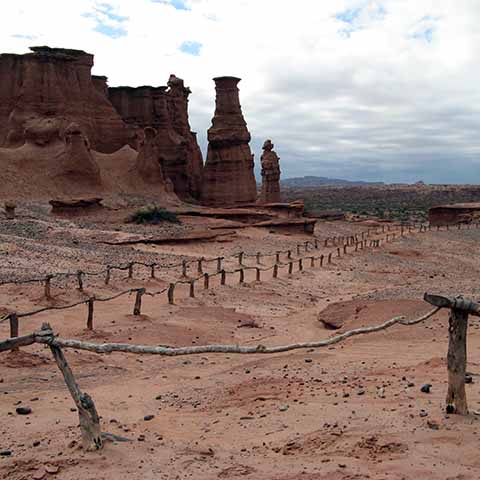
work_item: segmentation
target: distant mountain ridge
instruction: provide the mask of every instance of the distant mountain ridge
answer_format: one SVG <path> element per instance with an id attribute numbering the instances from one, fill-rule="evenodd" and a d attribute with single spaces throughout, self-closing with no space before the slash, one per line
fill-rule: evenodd
<path id="1" fill-rule="evenodd" d="M 341 179 L 334 179 L 326 177 L 310 176 L 301 177 L 287 178 L 282 180 L 281 183 L 283 186 L 288 187 L 299 188 L 324 186 L 333 185 L 337 186 L 340 185 L 347 185 L 352 186 L 359 185 L 386 185 L 382 182 L 353 181 Z"/>

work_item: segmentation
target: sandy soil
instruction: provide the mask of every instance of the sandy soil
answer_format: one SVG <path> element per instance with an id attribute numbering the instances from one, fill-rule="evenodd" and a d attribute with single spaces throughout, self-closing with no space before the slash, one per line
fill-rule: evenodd
<path id="1" fill-rule="evenodd" d="M 0 477 L 14 480 L 51 478 L 72 479 L 216 479 L 228 478 L 292 480 L 429 479 L 480 479 L 480 460 L 478 454 L 479 416 L 445 416 L 447 325 L 447 313 L 441 313 L 425 323 L 412 327 L 397 326 L 387 331 L 356 338 L 326 349 L 265 356 L 247 356 L 216 354 L 171 358 L 115 354 L 101 356 L 73 350 L 65 352 L 81 387 L 94 398 L 105 431 L 128 437 L 132 442 L 107 442 L 100 454 L 81 451 L 77 413 L 60 374 L 47 349 L 36 346 L 0 356 L 0 451 L 11 450 L 11 456 L 0 457 Z M 141 317 L 132 317 L 133 297 L 127 297 L 96 306 L 94 332 L 85 331 L 86 312 L 84 306 L 60 312 L 49 312 L 21 320 L 20 333 L 31 332 L 47 320 L 62 337 L 88 339 L 97 342 L 124 342 L 178 346 L 216 343 L 255 345 L 272 345 L 327 338 L 337 333 L 325 328 L 319 318 L 344 319 L 340 332 L 360 326 L 375 325 L 400 314 L 412 318 L 431 310 L 422 300 L 423 292 L 480 297 L 478 245 L 480 230 L 421 233 L 383 247 L 348 255 L 323 268 L 310 268 L 289 277 L 283 268 L 275 281 L 269 273 L 257 284 L 249 273 L 243 286 L 232 276 L 224 288 L 214 282 L 207 292 L 198 287 L 196 299 L 189 298 L 186 288 L 178 292 L 176 305 L 169 306 L 164 297 L 145 298 Z M 227 255 L 242 250 L 267 252 L 289 248 L 308 237 L 273 234 L 263 230 L 245 229 L 227 241 L 178 246 L 105 247 L 93 242 L 84 230 L 96 225 L 76 225 L 68 237 L 50 234 L 49 239 L 2 228 L 1 259 L 9 274 L 41 273 L 92 264 L 99 268 L 113 260 L 161 258 L 173 262 L 189 257 Z M 0 307 L 24 311 L 44 303 L 41 287 L 11 285 L 0 287 Z M 480 410 L 480 341 L 478 321 L 470 322 L 468 369 L 474 380 L 467 388 L 470 411 Z M 103 294 L 113 293 L 131 285 L 158 288 L 180 273 L 171 272 L 161 280 L 148 280 L 148 272 L 137 271 L 132 281 L 117 276 L 108 288 L 96 281 L 88 284 L 87 291 Z M 360 232 L 365 226 L 347 223 L 319 224 L 316 234 L 322 237 Z M 60 282 L 54 286 L 56 304 L 69 303 L 81 297 L 72 284 Z M 23 417 L 14 411 L 19 405 L 32 407 L 32 414 Z M 45 218 L 47 232 L 54 232 L 60 225 Z M 8 325 L 1 324 L 0 338 L 8 337 Z M 433 385 L 429 394 L 419 391 L 425 383 Z"/>

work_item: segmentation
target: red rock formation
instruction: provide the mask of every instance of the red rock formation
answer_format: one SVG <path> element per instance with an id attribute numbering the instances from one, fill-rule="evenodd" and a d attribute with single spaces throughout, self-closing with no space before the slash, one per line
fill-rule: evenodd
<path id="1" fill-rule="evenodd" d="M 101 184 L 100 170 L 98 165 L 91 153 L 88 139 L 84 135 L 80 127 L 76 123 L 71 123 L 65 131 L 65 136 L 66 146 L 65 153 L 60 159 L 60 175 L 68 178 L 69 182 L 73 182 L 77 184 L 97 185 Z"/>
<path id="2" fill-rule="evenodd" d="M 156 140 L 157 132 L 153 127 L 147 127 L 145 130 L 145 136 L 142 147 L 140 149 L 137 159 L 135 169 L 145 182 L 164 185 L 165 181 L 161 165 L 159 161 L 159 148 Z"/>
<path id="3" fill-rule="evenodd" d="M 239 91 L 237 85 L 240 79 L 233 77 L 220 77 L 214 79 L 216 86 L 216 108 L 211 127 L 208 132 L 209 143 L 206 163 L 203 172 L 202 195 L 202 203 L 213 206 L 228 206 L 255 202 L 257 196 L 254 172 L 254 161 L 249 146 L 250 136 L 242 112 L 239 100 Z"/>
<path id="4" fill-rule="evenodd" d="M 263 148 L 264 152 L 261 157 L 261 162 L 262 188 L 260 198 L 260 202 L 265 203 L 271 203 L 280 202 L 280 177 L 281 173 L 279 165 L 279 158 L 274 150 L 273 151 L 274 146 L 270 139 L 264 142 Z"/>
<path id="5" fill-rule="evenodd" d="M 109 88 L 109 98 L 126 123 L 131 126 L 154 127 L 157 131 L 156 147 L 165 177 L 170 180 L 176 193 L 180 198 L 188 200 L 199 196 L 203 163 L 202 156 L 195 135 L 191 130 L 188 120 L 188 97 L 191 91 L 184 86 L 183 80 L 171 75 L 167 86 L 156 87 L 144 86 L 136 88 L 126 87 L 119 87 Z"/>
<path id="6" fill-rule="evenodd" d="M 0 55 L 0 146 L 16 147 L 22 145 L 25 140 L 25 129 L 30 122 L 40 123 L 47 119 L 58 124 L 60 136 L 64 135 L 65 129 L 73 122 L 78 124 L 90 140 L 93 149 L 105 152 L 111 152 L 120 148 L 126 143 L 128 134 L 124 123 L 106 97 L 104 88 L 98 77 L 92 80 L 91 71 L 93 64 L 93 56 L 82 51 L 44 47 L 31 47 L 32 52 L 24 55 L 4 54 Z"/>
<path id="7" fill-rule="evenodd" d="M 480 203 L 463 203 L 437 206 L 430 208 L 428 212 L 429 222 L 432 226 L 455 225 L 464 223 L 468 224 L 480 221 Z"/>

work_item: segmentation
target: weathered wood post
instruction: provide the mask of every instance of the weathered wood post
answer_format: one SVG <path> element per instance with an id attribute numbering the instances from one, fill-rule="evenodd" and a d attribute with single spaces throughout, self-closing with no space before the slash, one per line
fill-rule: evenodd
<path id="1" fill-rule="evenodd" d="M 107 267 L 106 269 L 105 284 L 108 285 L 110 281 L 110 268 L 112 267 L 108 266 Z"/>
<path id="2" fill-rule="evenodd" d="M 328 263 L 331 264 L 332 262 L 332 255 L 331 251 L 328 255 Z"/>
<path id="3" fill-rule="evenodd" d="M 171 305 L 175 304 L 174 303 L 174 299 L 175 283 L 170 283 L 167 294 L 169 303 Z"/>
<path id="4" fill-rule="evenodd" d="M 136 295 L 133 313 L 133 315 L 138 316 L 141 314 L 141 310 L 142 296 L 145 294 L 146 290 L 145 288 L 141 288 L 137 290 Z"/>
<path id="5" fill-rule="evenodd" d="M 316 237 L 314 240 L 314 248 L 317 249 L 319 248 L 318 240 Z"/>
<path id="6" fill-rule="evenodd" d="M 299 256 L 301 253 L 300 246 L 298 243 L 296 247 L 297 255 Z"/>
<path id="7" fill-rule="evenodd" d="M 341 250 L 339 246 L 337 249 L 337 256 L 340 257 L 341 255 Z"/>
<path id="8" fill-rule="evenodd" d="M 320 267 L 323 267 L 324 261 L 324 257 L 323 253 L 320 257 Z"/>
<path id="9" fill-rule="evenodd" d="M 257 252 L 256 257 L 256 261 L 257 265 L 261 263 L 261 253 L 259 252 Z"/>
<path id="10" fill-rule="evenodd" d="M 222 286 L 226 285 L 226 272 L 225 270 L 221 270 L 221 282 L 220 282 Z"/>
<path id="11" fill-rule="evenodd" d="M 290 276 L 293 272 L 293 262 L 290 261 L 288 265 L 288 273 Z"/>
<path id="12" fill-rule="evenodd" d="M 324 247 L 328 247 L 328 244 L 329 238 L 326 238 L 324 242 Z"/>
<path id="13" fill-rule="evenodd" d="M 240 269 L 239 270 L 239 284 L 243 284 L 245 279 L 244 269 L 242 268 Z"/>
<path id="14" fill-rule="evenodd" d="M 347 249 L 348 245 L 346 243 L 343 247 L 343 253 L 346 254 L 347 254 Z"/>
<path id="15" fill-rule="evenodd" d="M 238 254 L 238 261 L 240 266 L 244 265 L 243 264 L 244 253 L 243 251 Z"/>
<path id="16" fill-rule="evenodd" d="M 256 268 L 256 281 L 259 282 L 261 281 L 261 272 L 260 268 Z"/>
<path id="17" fill-rule="evenodd" d="M 187 271 L 188 265 L 186 259 L 182 260 L 182 277 L 187 277 Z"/>
<path id="18" fill-rule="evenodd" d="M 11 220 L 15 219 L 15 213 L 16 205 L 14 202 L 8 201 L 4 204 L 6 218 L 9 220 Z"/>
<path id="19" fill-rule="evenodd" d="M 51 299 L 51 280 L 53 277 L 54 276 L 50 274 L 45 277 L 44 294 L 47 299 Z"/>
<path id="20" fill-rule="evenodd" d="M 86 303 L 87 305 L 87 329 L 91 331 L 92 329 L 93 331 L 94 310 L 94 304 L 95 298 L 90 296 Z"/>
<path id="21" fill-rule="evenodd" d="M 359 251 L 358 250 L 358 245 L 359 245 L 357 241 L 355 244 L 355 252 Z"/>
<path id="22" fill-rule="evenodd" d="M 12 312 L 9 316 L 10 330 L 10 338 L 18 337 L 19 335 L 19 326 L 18 317 L 16 312 Z M 16 347 L 11 350 L 13 351 L 18 351 L 20 347 Z"/>
<path id="23" fill-rule="evenodd" d="M 287 255 L 287 259 L 291 259 L 292 257 L 292 251 L 290 250 L 288 250 Z"/>
<path id="24" fill-rule="evenodd" d="M 155 269 L 156 265 L 157 264 L 153 263 L 150 265 L 151 271 L 151 278 L 154 279 L 155 279 Z"/>
<path id="25" fill-rule="evenodd" d="M 220 273 L 222 270 L 222 263 L 223 257 L 218 257 L 217 260 L 217 273 Z"/>
<path id="26" fill-rule="evenodd" d="M 134 263 L 132 262 L 130 262 L 128 266 L 128 278 L 131 279 L 133 278 L 133 269 Z"/>
<path id="27" fill-rule="evenodd" d="M 278 276 L 278 266 L 276 263 L 273 267 L 273 278 L 277 278 Z"/>
<path id="28" fill-rule="evenodd" d="M 52 342 L 48 344 L 56 363 L 63 375 L 65 382 L 76 405 L 79 416 L 79 421 L 82 437 L 83 448 L 87 451 L 97 450 L 103 447 L 99 417 L 92 399 L 87 393 L 82 393 L 67 362 L 62 350 L 59 346 L 55 345 L 53 332 L 49 324 L 45 324 L 41 327 L 43 332 L 52 331 Z"/>
<path id="29" fill-rule="evenodd" d="M 279 263 L 280 261 L 280 252 L 276 252 L 276 263 Z"/>
<path id="30" fill-rule="evenodd" d="M 304 244 L 305 252 L 308 252 L 309 245 L 309 241 L 305 241 Z"/>
<path id="31" fill-rule="evenodd" d="M 209 289 L 209 278 L 210 278 L 208 273 L 205 273 L 204 276 L 204 289 L 207 290 Z"/>
<path id="32" fill-rule="evenodd" d="M 84 274 L 80 269 L 77 273 L 78 290 L 81 292 L 83 292 L 83 276 Z"/>
<path id="33" fill-rule="evenodd" d="M 468 415 L 468 408 L 465 387 L 465 378 L 467 358 L 467 337 L 468 319 L 469 315 L 480 316 L 480 304 L 464 298 L 460 296 L 453 299 L 426 293 L 424 297 L 425 301 L 435 306 L 450 309 L 449 322 L 449 341 L 447 358 L 448 378 L 448 389 L 446 399 L 446 409 L 447 413 L 457 413 L 461 415 Z"/>
<path id="34" fill-rule="evenodd" d="M 189 295 L 190 298 L 195 298 L 195 280 L 191 280 L 190 282 Z"/>
<path id="35" fill-rule="evenodd" d="M 300 259 L 298 260 L 299 270 L 299 271 L 303 271 L 303 261 L 304 260 Z"/>
<path id="36" fill-rule="evenodd" d="M 197 265 L 197 272 L 199 275 L 203 274 L 203 262 L 204 258 L 203 257 L 199 259 L 198 258 Z"/>
<path id="37" fill-rule="evenodd" d="M 311 258 L 311 268 L 314 268 L 315 266 L 315 258 L 313 255 Z"/>

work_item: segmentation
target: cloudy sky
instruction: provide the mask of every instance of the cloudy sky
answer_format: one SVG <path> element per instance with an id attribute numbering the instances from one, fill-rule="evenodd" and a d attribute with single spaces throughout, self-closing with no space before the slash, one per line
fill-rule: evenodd
<path id="1" fill-rule="evenodd" d="M 393 182 L 412 182 L 420 180 L 436 183 L 480 183 L 480 0 L 88 0 L 17 0 L 2 2 L 0 21 L 0 49 L 5 52 L 24 53 L 32 44 L 82 49 L 95 54 L 94 74 L 108 75 L 110 85 L 164 85 L 171 72 L 183 78 L 193 91 L 190 101 L 191 125 L 198 133 L 203 151 L 206 147 L 206 134 L 214 109 L 214 76 L 239 75 L 243 110 L 252 136 L 252 147 L 258 161 L 263 140 L 271 138 L 281 159 L 284 177 L 311 175 Z"/>

